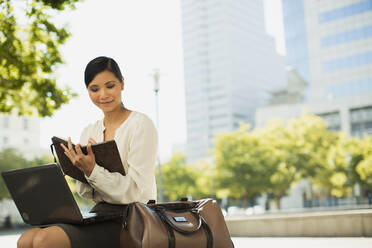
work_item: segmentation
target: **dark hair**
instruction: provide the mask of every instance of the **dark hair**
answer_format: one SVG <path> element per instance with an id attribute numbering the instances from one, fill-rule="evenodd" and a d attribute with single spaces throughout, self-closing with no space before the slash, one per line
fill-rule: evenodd
<path id="1" fill-rule="evenodd" d="M 97 74 L 107 70 L 108 71 L 112 72 L 119 80 L 121 82 L 123 78 L 119 67 L 115 60 L 111 58 L 103 56 L 100 56 L 90 61 L 87 65 L 85 69 L 85 78 L 84 78 L 86 86 L 87 87 Z"/>

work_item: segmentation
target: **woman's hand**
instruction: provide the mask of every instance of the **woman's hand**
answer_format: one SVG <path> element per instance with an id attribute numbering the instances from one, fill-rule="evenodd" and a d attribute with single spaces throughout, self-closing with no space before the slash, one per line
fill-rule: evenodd
<path id="1" fill-rule="evenodd" d="M 80 144 L 77 144 L 74 149 L 72 145 L 71 138 L 68 138 L 68 146 L 67 148 L 64 144 L 60 144 L 64 150 L 67 157 L 71 160 L 72 164 L 82 171 L 85 175 L 89 177 L 91 174 L 94 168 L 95 164 L 95 157 L 91 147 L 91 145 L 97 143 L 92 139 L 90 138 L 88 142 L 87 149 L 87 155 L 83 154 Z"/>
<path id="2" fill-rule="evenodd" d="M 88 140 L 88 145 L 89 143 L 92 144 L 96 144 L 97 143 L 94 139 L 90 138 Z"/>

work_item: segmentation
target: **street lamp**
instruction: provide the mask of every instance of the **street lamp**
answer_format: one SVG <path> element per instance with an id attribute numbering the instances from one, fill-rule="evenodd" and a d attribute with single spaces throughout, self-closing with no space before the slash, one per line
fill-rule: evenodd
<path id="1" fill-rule="evenodd" d="M 159 69 L 154 69 L 154 70 L 153 74 L 151 74 L 154 80 L 154 87 L 153 89 L 155 94 L 155 98 L 156 118 L 156 126 L 158 130 L 160 137 L 159 120 L 159 105 L 158 101 L 159 85 L 159 81 L 160 73 Z M 158 150 L 157 158 L 158 176 L 158 189 L 159 194 L 158 199 L 159 202 L 163 202 L 164 201 L 163 194 L 162 181 L 161 166 L 159 152 L 159 148 Z"/>

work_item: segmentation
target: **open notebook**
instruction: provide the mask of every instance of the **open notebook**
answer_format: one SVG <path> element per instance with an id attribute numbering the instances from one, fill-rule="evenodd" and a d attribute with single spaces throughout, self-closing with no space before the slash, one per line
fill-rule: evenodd
<path id="1" fill-rule="evenodd" d="M 92 150 L 95 156 L 96 163 L 111 172 L 117 172 L 123 175 L 125 175 L 124 167 L 122 163 L 118 149 L 115 140 L 111 140 L 109 141 L 103 142 L 92 145 Z M 57 154 L 59 163 L 63 170 L 64 174 L 68 175 L 73 178 L 82 182 L 87 183 L 87 181 L 82 171 L 75 166 L 73 166 L 69 158 L 65 154 L 61 144 L 64 144 L 67 148 L 67 141 L 59 137 L 53 136 L 52 139 L 52 147 L 54 146 L 54 148 Z M 87 149 L 86 145 L 81 147 L 83 153 L 87 155 Z M 74 143 L 72 147 L 75 147 Z M 54 155 L 53 149 L 52 149 L 53 155 Z M 55 161 L 57 163 L 56 158 Z"/>

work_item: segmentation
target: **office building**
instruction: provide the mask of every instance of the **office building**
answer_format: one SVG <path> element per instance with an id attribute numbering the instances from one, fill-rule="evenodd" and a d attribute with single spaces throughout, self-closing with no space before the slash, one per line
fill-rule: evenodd
<path id="1" fill-rule="evenodd" d="M 372 0 L 329 0 L 325 1 L 305 0 L 282 0 L 283 13 L 286 47 L 286 64 L 292 68 L 309 84 L 305 90 L 306 100 L 295 104 L 283 103 L 261 108 L 256 113 L 256 125 L 262 127 L 272 118 L 288 119 L 297 117 L 305 111 L 321 116 L 327 123 L 330 130 L 342 131 L 353 136 L 372 135 Z M 297 185 L 291 195 L 282 199 L 282 204 L 287 208 L 303 207 L 302 195 L 306 187 Z"/>
<path id="2" fill-rule="evenodd" d="M 331 129 L 340 129 L 350 134 L 359 136 L 372 133 L 372 0 L 330 0 L 324 1 L 302 0 L 282 0 L 286 48 L 286 64 L 295 69 L 301 77 L 310 84 L 306 92 L 308 108 L 326 119 L 330 124 Z M 270 109 L 260 110 L 258 121 L 260 126 L 264 123 L 263 119 L 268 119 L 268 114 L 272 113 L 276 116 L 281 115 L 278 108 L 283 109 L 283 116 L 287 116 L 291 108 L 302 109 L 306 106 L 291 106 L 287 108 L 283 106 Z"/>
<path id="3" fill-rule="evenodd" d="M 40 119 L 36 117 L 28 116 L 19 116 L 16 114 L 0 114 L 0 149 L 11 148 L 15 148 L 19 150 L 25 157 L 30 158 L 40 155 L 41 148 L 40 147 Z"/>
<path id="4" fill-rule="evenodd" d="M 182 16 L 184 68 L 186 99 L 187 143 L 186 153 L 188 161 L 194 161 L 208 157 L 215 135 L 222 132 L 229 132 L 238 128 L 240 122 L 249 123 L 254 126 L 255 111 L 259 107 L 267 104 L 268 92 L 273 88 L 284 84 L 285 79 L 284 58 L 276 54 L 274 39 L 265 32 L 263 2 L 259 0 L 205 0 L 201 1 L 181 0 Z"/>

